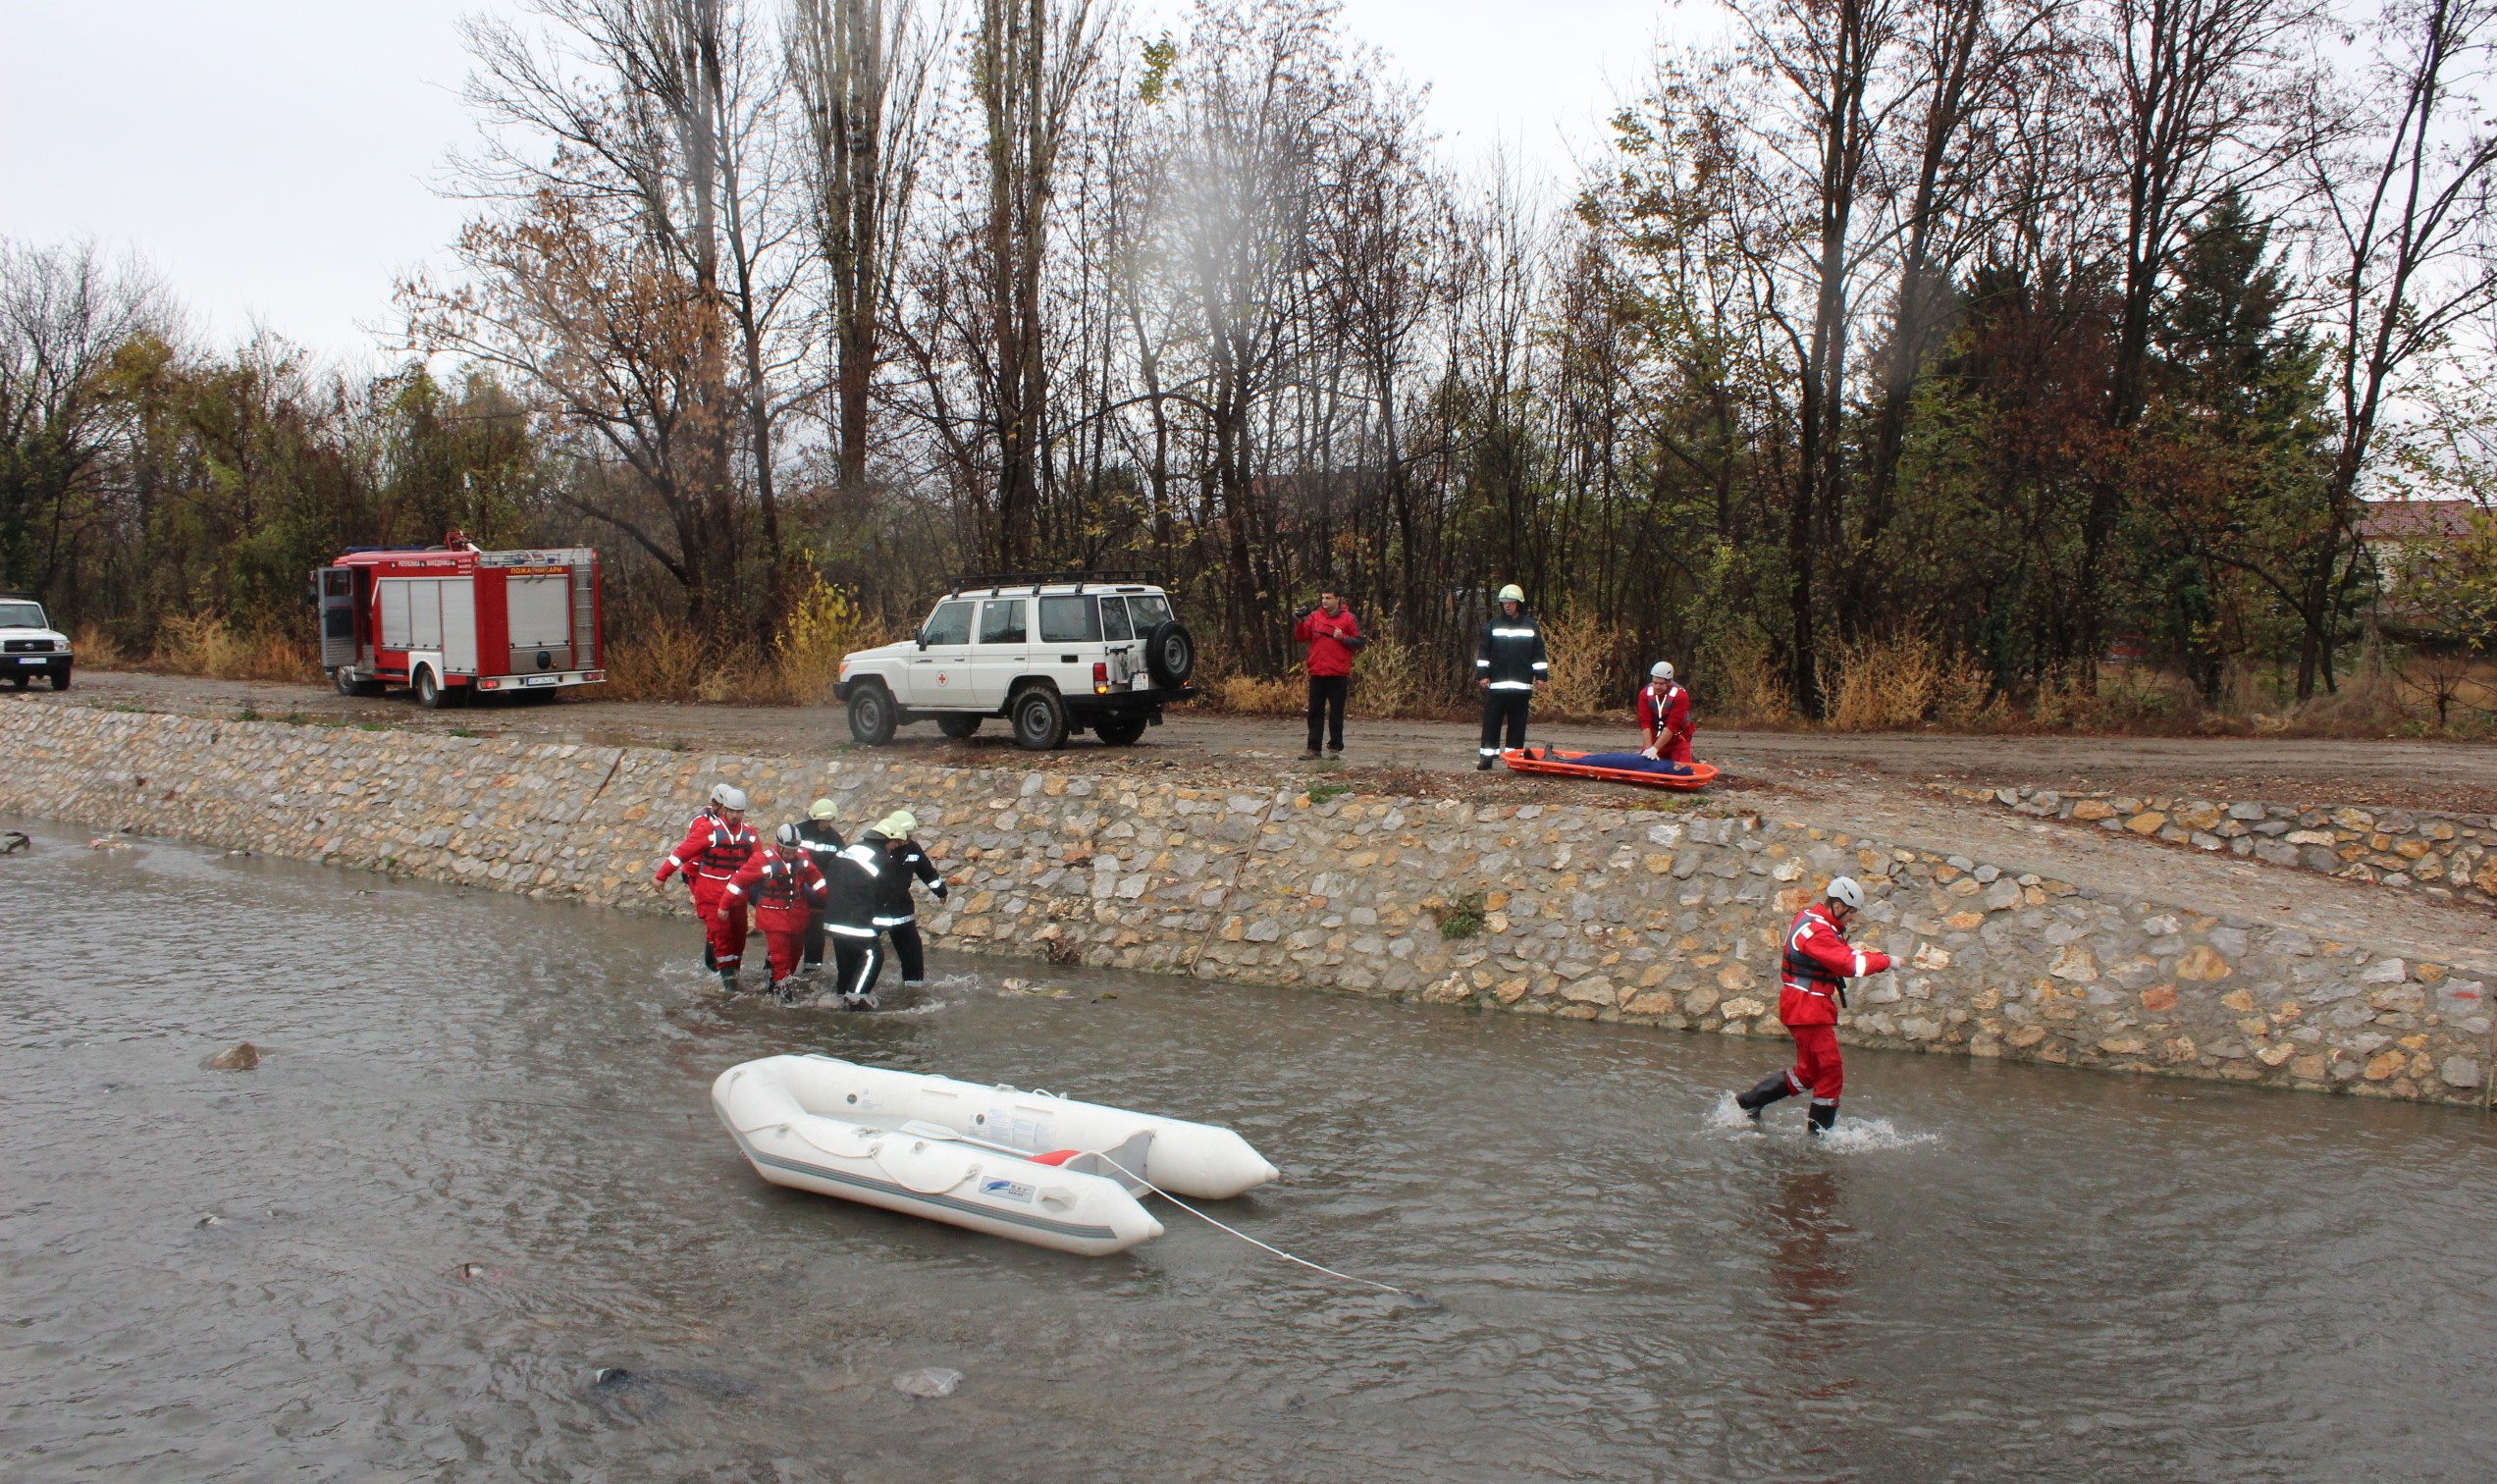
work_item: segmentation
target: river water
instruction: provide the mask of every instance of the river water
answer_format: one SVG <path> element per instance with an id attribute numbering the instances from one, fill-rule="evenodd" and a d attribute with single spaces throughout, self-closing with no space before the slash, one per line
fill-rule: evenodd
<path id="1" fill-rule="evenodd" d="M 1854 1053 L 1843 1140 L 1810 1147 L 1788 1103 L 1764 1137 L 1728 1126 L 1722 1095 L 1779 1061 L 1778 1045 L 967 960 L 940 964 L 917 1004 L 872 1017 L 723 1001 L 696 968 L 692 927 L 159 843 L 101 853 L 62 826 L 28 827 L 36 850 L 0 861 L 15 952 L 0 988 L 7 1160 L 0 1167 L 0 1472 L 13 1479 L 537 1478 L 927 1481 L 2487 1478 L 2497 1456 L 2497 1172 L 2490 1122 L 2472 1113 L 1897 1055 Z M 803 1048 L 1028 1086 L 1239 1127 L 1285 1176 L 1219 1213 L 1271 1243 L 1436 1298 L 1428 1308 L 1316 1278 L 1166 1208 L 1167 1236 L 1119 1258 L 1075 1258 L 763 1185 L 709 1112 L 709 1081 L 740 1059 Z M 966 1374 L 949 1399 L 905 1397 L 893 1378 L 923 1365 Z M 199 1058 L 241 1037 L 265 1048 L 257 1072 L 202 1072 Z M 1001 994 L 1010 973 L 1065 994 Z"/>

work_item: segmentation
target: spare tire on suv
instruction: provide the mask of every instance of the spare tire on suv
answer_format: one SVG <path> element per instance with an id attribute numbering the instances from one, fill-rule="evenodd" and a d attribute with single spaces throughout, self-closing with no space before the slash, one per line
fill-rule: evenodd
<path id="1" fill-rule="evenodd" d="M 1145 640 L 1144 658 L 1148 672 L 1157 685 L 1169 689 L 1176 689 L 1184 685 L 1193 673 L 1195 653 L 1193 637 L 1185 625 L 1176 619 L 1168 619 L 1153 628 Z"/>

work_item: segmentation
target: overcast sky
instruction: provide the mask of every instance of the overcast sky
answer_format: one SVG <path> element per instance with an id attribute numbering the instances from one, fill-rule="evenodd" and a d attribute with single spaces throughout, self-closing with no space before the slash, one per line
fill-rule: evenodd
<path id="1" fill-rule="evenodd" d="M 213 340 L 239 339 L 258 322 L 328 356 L 365 360 L 389 326 L 391 283 L 413 266 L 440 260 L 466 208 L 434 192 L 446 154 L 473 136 L 456 92 L 467 68 L 453 25 L 461 14 L 509 8 L 509 0 L 0 0 L 8 83 L 0 89 L 0 234 L 40 243 L 83 237 L 140 252 L 163 272 Z M 1408 80 L 1430 85 L 1433 121 L 1461 160 L 1500 144 L 1525 167 L 1564 176 L 1620 88 L 1635 84 L 1674 0 L 1345 0 L 1350 30 L 1386 50 Z M 1144 0 L 1141 12 L 1178 14 L 1177 0 Z"/>

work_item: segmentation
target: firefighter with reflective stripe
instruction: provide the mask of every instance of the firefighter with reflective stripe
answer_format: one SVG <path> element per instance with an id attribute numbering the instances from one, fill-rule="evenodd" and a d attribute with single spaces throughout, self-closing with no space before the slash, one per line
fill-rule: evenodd
<path id="1" fill-rule="evenodd" d="M 821 874 L 828 879 L 831 862 L 844 847 L 845 841 L 832 823 L 838 813 L 836 802 L 827 797 L 816 799 L 810 806 L 807 819 L 795 825 L 800 845 Z M 803 967 L 808 973 L 818 969 L 823 963 L 825 944 L 823 905 L 818 903 L 805 937 Z"/>
<path id="2" fill-rule="evenodd" d="M 1676 683 L 1674 667 L 1668 662 L 1659 661 L 1652 666 L 1649 683 L 1638 694 L 1638 719 L 1645 737 L 1643 751 L 1648 757 L 1689 766 L 1693 761 L 1691 742 L 1695 728 L 1690 719 L 1690 696 L 1686 689 Z"/>
<path id="3" fill-rule="evenodd" d="M 1893 961 L 1883 953 L 1853 948 L 1844 933 L 1864 905 L 1864 892 L 1854 879 L 1839 875 L 1829 882 L 1825 902 L 1806 906 L 1791 922 L 1782 953 L 1780 1018 L 1794 1039 L 1798 1055 L 1793 1069 L 1775 1074 L 1736 1097 L 1737 1106 L 1756 1122 L 1767 1105 L 1791 1095 L 1810 1095 L 1808 1130 L 1817 1137 L 1835 1124 L 1844 1072 L 1834 1030 L 1838 1011 L 1845 1006 L 1844 980 L 1888 971 Z"/>
<path id="4" fill-rule="evenodd" d="M 1483 627 L 1475 662 L 1477 678 L 1485 693 L 1478 770 L 1490 769 L 1502 751 L 1504 723 L 1507 749 L 1520 749 L 1524 746 L 1529 704 L 1534 690 L 1548 683 L 1550 672 L 1544 638 L 1538 623 L 1524 611 L 1524 592 L 1516 584 L 1506 585 L 1499 591 L 1499 611 Z"/>
<path id="5" fill-rule="evenodd" d="M 696 816 L 684 839 L 657 870 L 654 883 L 664 884 L 670 875 L 682 871 L 691 888 L 694 907 L 706 929 L 705 965 L 718 973 L 724 987 L 734 992 L 748 928 L 744 902 L 727 894 L 726 885 L 761 846 L 756 832 L 743 822 L 748 800 L 742 791 L 725 783 L 714 788 L 707 816 Z"/>
<path id="6" fill-rule="evenodd" d="M 909 835 L 917 826 L 916 817 L 906 810 L 889 815 L 860 836 L 860 843 L 879 846 L 886 856 L 873 927 L 889 936 L 904 985 L 919 984 L 925 980 L 924 947 L 916 922 L 912 885 L 914 877 L 926 884 L 940 903 L 948 897 L 948 885 L 923 850 Z"/>
<path id="7" fill-rule="evenodd" d="M 774 845 L 752 855 L 725 888 L 728 897 L 751 911 L 766 939 L 771 989 L 777 991 L 798 967 L 807 933 L 827 892 L 823 876 L 805 850 L 796 824 L 784 823 L 775 831 Z"/>
<path id="8" fill-rule="evenodd" d="M 863 836 L 833 856 L 825 874 L 827 889 L 823 928 L 834 953 L 836 985 L 846 1009 L 865 1010 L 877 1008 L 874 986 L 882 967 L 882 953 L 875 921 L 885 895 L 884 875 L 894 869 L 881 842 Z"/>

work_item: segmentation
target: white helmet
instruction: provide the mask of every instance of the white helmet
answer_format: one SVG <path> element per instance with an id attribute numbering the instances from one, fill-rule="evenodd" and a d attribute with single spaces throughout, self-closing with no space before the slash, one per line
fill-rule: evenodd
<path id="1" fill-rule="evenodd" d="M 775 829 L 774 839 L 777 844 L 783 847 L 796 848 L 802 843 L 797 824 L 793 822 L 784 822 Z"/>
<path id="2" fill-rule="evenodd" d="M 748 798 L 742 790 L 726 783 L 715 785 L 709 797 L 712 804 L 722 809 L 743 813 L 748 807 Z"/>
<path id="3" fill-rule="evenodd" d="M 1650 674 L 1652 678 L 1670 682 L 1674 678 L 1675 672 L 1674 668 L 1669 662 L 1659 661 L 1651 668 Z"/>
<path id="4" fill-rule="evenodd" d="M 1831 879 L 1825 893 L 1828 900 L 1838 904 L 1852 911 L 1860 911 L 1864 906 L 1864 893 L 1859 884 L 1851 877 L 1840 875 Z"/>

